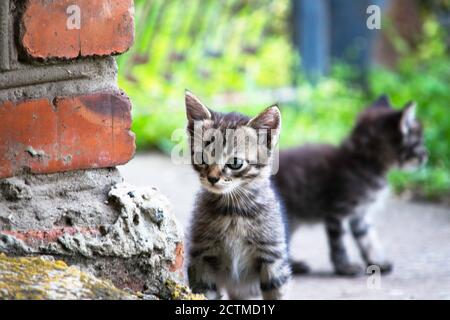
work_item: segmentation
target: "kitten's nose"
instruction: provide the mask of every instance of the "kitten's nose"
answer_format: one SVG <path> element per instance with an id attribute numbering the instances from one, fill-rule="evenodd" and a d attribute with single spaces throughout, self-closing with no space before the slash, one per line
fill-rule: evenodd
<path id="1" fill-rule="evenodd" d="M 221 179 L 219 177 L 209 176 L 208 175 L 207 180 L 213 185 Z"/>

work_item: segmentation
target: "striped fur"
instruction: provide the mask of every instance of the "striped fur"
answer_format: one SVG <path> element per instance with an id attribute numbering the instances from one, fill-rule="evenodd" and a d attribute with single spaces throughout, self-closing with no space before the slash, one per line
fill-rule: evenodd
<path id="1" fill-rule="evenodd" d="M 261 292 L 263 299 L 280 299 L 285 295 L 286 287 L 291 275 L 286 240 L 286 232 L 281 207 L 270 181 L 271 161 L 254 163 L 248 154 L 237 152 L 231 148 L 224 148 L 222 159 L 228 157 L 230 153 L 243 159 L 245 163 L 242 169 L 232 170 L 224 163 L 209 162 L 193 164 L 193 168 L 199 175 L 202 187 L 197 196 L 190 226 L 188 249 L 188 272 L 189 284 L 194 292 L 203 293 L 210 299 L 221 298 L 222 290 L 226 290 L 230 299 L 245 299 Z M 270 135 L 269 140 L 276 139 L 279 131 L 280 122 L 278 109 L 270 108 L 254 119 L 236 113 L 222 114 L 209 110 L 196 98 L 187 92 L 186 105 L 189 123 L 188 130 L 191 143 L 192 159 L 199 156 L 193 151 L 194 128 L 193 121 L 201 121 L 202 135 L 211 144 L 206 130 L 213 129 L 223 132 L 227 129 L 235 129 L 240 128 L 255 136 L 257 130 L 265 125 L 275 129 L 275 135 Z M 204 147 L 201 151 L 201 157 L 209 157 L 208 151 Z"/>
<path id="2" fill-rule="evenodd" d="M 385 97 L 381 97 L 375 104 L 362 112 L 350 136 L 338 147 L 327 145 L 309 145 L 280 152 L 280 168 L 275 178 L 276 185 L 287 210 L 291 235 L 301 223 L 316 222 L 324 222 L 329 242 L 330 256 L 336 273 L 342 275 L 357 275 L 363 271 L 362 267 L 350 262 L 344 242 L 344 237 L 348 224 L 366 265 L 378 265 L 383 273 L 392 270 L 392 264 L 385 258 L 378 242 L 378 238 L 370 220 L 372 214 L 386 195 L 386 175 L 390 168 L 397 167 L 404 167 L 411 163 L 422 164 L 427 156 L 423 141 L 421 124 L 414 118 L 414 104 L 407 104 L 402 111 L 393 109 Z M 292 264 L 294 272 L 306 272 L 309 268 L 304 263 L 296 262 Z"/>

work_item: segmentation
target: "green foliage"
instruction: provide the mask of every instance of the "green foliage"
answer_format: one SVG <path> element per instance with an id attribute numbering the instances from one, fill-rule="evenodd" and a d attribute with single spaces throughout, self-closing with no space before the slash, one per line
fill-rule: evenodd
<path id="1" fill-rule="evenodd" d="M 403 59 L 395 72 L 379 69 L 373 71 L 370 80 L 372 93 L 378 93 L 385 92 L 389 94 L 394 104 L 401 105 L 410 100 L 415 100 L 418 104 L 418 116 L 423 122 L 425 129 L 425 140 L 430 156 L 427 168 L 418 172 L 405 173 L 396 172 L 391 175 L 390 180 L 398 192 L 407 189 L 419 190 L 426 198 L 438 198 L 449 194 L 450 188 L 450 121 L 448 104 L 450 100 L 450 59 L 444 46 L 443 35 L 436 21 L 431 19 L 426 22 L 424 27 L 425 37 L 416 52 Z"/>
<path id="2" fill-rule="evenodd" d="M 292 82 L 290 68 L 293 62 L 294 53 L 287 35 L 284 20 L 288 8 L 289 0 L 280 1 L 266 0 L 257 2 L 237 0 L 224 1 L 210 0 L 193 0 L 186 3 L 179 1 L 155 0 L 153 1 L 136 1 L 136 43 L 128 53 L 118 58 L 119 74 L 119 86 L 131 97 L 133 104 L 133 131 L 136 132 L 138 149 L 155 147 L 167 151 L 171 146 L 171 134 L 175 129 L 184 127 L 184 89 L 187 88 L 206 100 L 214 95 L 230 92 L 247 92 L 251 94 L 258 88 L 275 88 L 288 85 Z M 278 34 L 286 34 L 282 38 Z"/>
<path id="3" fill-rule="evenodd" d="M 138 149 L 158 148 L 168 153 L 178 141 L 172 139 L 173 130 L 185 128 L 184 89 L 188 88 L 201 98 L 216 111 L 237 111 L 250 115 L 255 115 L 274 101 L 261 102 L 260 93 L 265 90 L 291 86 L 293 79 L 292 66 L 298 63 L 287 31 L 285 22 L 289 8 L 287 0 L 279 1 L 266 0 L 262 5 L 255 7 L 252 1 L 230 1 L 227 8 L 222 8 L 220 18 L 214 15 L 219 5 L 217 0 L 194 0 L 185 6 L 180 6 L 178 1 L 154 0 L 153 6 L 159 5 L 162 18 L 155 15 L 155 9 L 145 8 L 147 1 L 136 1 L 138 22 L 136 44 L 130 52 L 119 58 L 119 84 L 127 93 L 133 101 L 133 130 L 136 134 Z M 284 148 L 308 142 L 318 142 L 339 143 L 351 128 L 358 112 L 381 94 L 389 95 L 394 105 L 400 107 L 412 99 L 418 101 L 418 117 L 424 121 L 426 143 L 430 153 L 430 159 L 426 168 L 418 172 L 393 172 L 389 177 L 394 189 L 400 192 L 406 189 L 412 189 L 431 199 L 450 193 L 450 119 L 448 105 L 450 98 L 450 60 L 444 44 L 442 31 L 434 19 L 427 19 L 424 40 L 414 53 L 408 52 L 395 71 L 377 68 L 370 71 L 365 89 L 354 81 L 355 71 L 345 66 L 335 66 L 332 74 L 313 85 L 304 80 L 301 75 L 297 79 L 294 102 L 282 104 L 282 135 L 280 145 Z M 227 93 L 238 92 L 246 97 L 237 103 L 214 104 L 218 95 L 222 101 L 227 101 Z M 179 22 L 181 16 L 190 17 L 195 16 L 195 22 Z M 204 6 L 203 15 L 195 14 L 200 2 Z M 399 47 L 406 48 L 400 42 Z"/>
<path id="4" fill-rule="evenodd" d="M 442 167 L 433 167 L 429 166 L 415 173 L 409 172 L 395 171 L 390 174 L 389 180 L 395 191 L 398 193 L 402 192 L 406 190 L 410 190 L 427 200 L 438 200 L 448 195 L 450 188 L 450 176 L 448 171 L 448 167 L 440 168 Z"/>
<path id="5" fill-rule="evenodd" d="M 357 89 L 352 89 L 350 85 L 342 81 L 332 78 L 328 78 L 313 86 L 305 82 L 298 86 L 297 90 L 298 96 L 297 101 L 298 105 L 289 105 L 281 106 L 283 122 L 282 134 L 280 142 L 280 146 L 284 148 L 297 145 L 301 143 L 316 142 L 326 142 L 335 144 L 341 141 L 351 128 L 357 113 L 364 104 L 363 96 L 361 91 Z"/>

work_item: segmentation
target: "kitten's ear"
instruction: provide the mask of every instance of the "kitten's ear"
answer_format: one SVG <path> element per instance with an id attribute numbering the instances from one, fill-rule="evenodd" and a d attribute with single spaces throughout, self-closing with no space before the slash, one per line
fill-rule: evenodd
<path id="1" fill-rule="evenodd" d="M 392 108 L 389 97 L 388 96 L 384 94 L 384 95 L 379 96 L 375 102 L 369 107 L 373 108 Z"/>
<path id="2" fill-rule="evenodd" d="M 400 129 L 403 134 L 407 134 L 410 130 L 416 123 L 416 111 L 417 103 L 413 101 L 407 103 L 402 111 L 402 113 L 400 123 Z"/>
<path id="3" fill-rule="evenodd" d="M 257 116 L 253 118 L 249 121 L 247 125 L 255 129 L 266 129 L 275 130 L 279 131 L 281 127 L 281 114 L 278 105 L 272 105 L 266 109 Z"/>
<path id="4" fill-rule="evenodd" d="M 207 107 L 193 94 L 189 91 L 185 89 L 185 102 L 187 118 L 189 122 L 207 120 L 207 119 L 211 119 L 211 113 Z"/>

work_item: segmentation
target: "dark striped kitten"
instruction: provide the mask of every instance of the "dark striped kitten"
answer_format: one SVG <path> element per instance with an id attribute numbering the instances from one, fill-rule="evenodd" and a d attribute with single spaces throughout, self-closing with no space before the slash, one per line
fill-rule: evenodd
<path id="1" fill-rule="evenodd" d="M 281 121 L 280 113 L 277 106 L 269 107 L 253 119 L 238 113 L 219 113 L 206 108 L 192 93 L 186 92 L 186 107 L 193 169 L 199 174 L 202 188 L 197 196 L 191 223 L 188 256 L 188 276 L 190 286 L 195 293 L 203 293 L 210 299 L 220 298 L 222 289 L 226 290 L 230 299 L 242 299 L 261 292 L 264 299 L 281 299 L 290 275 L 285 229 L 279 202 L 272 187 L 270 178 L 274 148 L 279 136 Z"/>
<path id="2" fill-rule="evenodd" d="M 324 221 L 329 241 L 331 259 L 336 273 L 342 275 L 357 275 L 363 270 L 360 266 L 350 262 L 343 241 L 345 230 L 344 226 L 348 222 L 352 234 L 358 245 L 363 259 L 367 265 L 378 265 L 382 273 L 392 270 L 392 264 L 384 256 L 377 239 L 375 231 L 370 222 L 370 213 L 386 188 L 386 173 L 393 167 L 404 167 L 410 164 L 421 164 L 427 159 L 427 153 L 423 143 L 421 124 L 415 118 L 415 103 L 409 103 L 401 110 L 394 110 L 385 95 L 371 106 L 362 112 L 350 136 L 338 147 L 330 145 L 310 145 L 280 152 L 280 168 L 275 178 L 277 187 L 287 210 L 291 235 L 301 223 Z M 300 261 L 292 264 L 294 273 L 308 272 L 309 267 Z"/>

